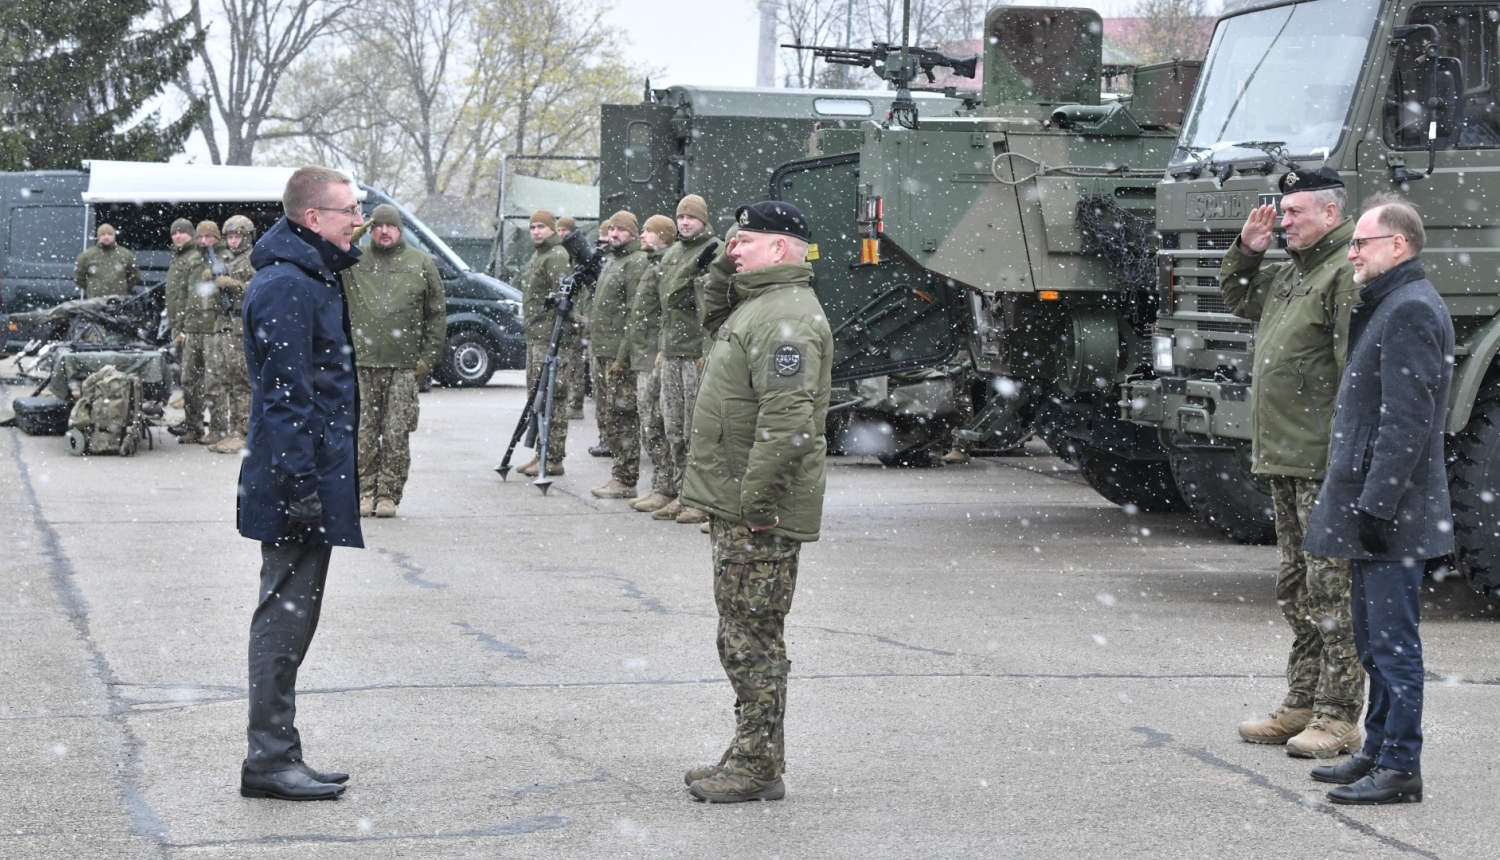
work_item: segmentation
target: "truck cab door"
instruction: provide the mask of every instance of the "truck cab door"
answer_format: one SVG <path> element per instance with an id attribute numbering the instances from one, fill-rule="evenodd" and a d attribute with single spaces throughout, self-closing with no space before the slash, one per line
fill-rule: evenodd
<path id="1" fill-rule="evenodd" d="M 816 275 L 815 289 L 830 321 L 835 341 L 834 383 L 936 366 L 953 357 L 960 344 L 953 305 L 956 291 L 950 282 L 917 266 L 887 242 L 861 234 L 878 232 L 878 218 L 861 223 L 863 202 L 860 191 L 859 154 L 855 152 L 789 162 L 772 173 L 770 197 L 794 203 L 805 214 L 813 233 L 815 256 L 810 248 L 810 261 Z"/>

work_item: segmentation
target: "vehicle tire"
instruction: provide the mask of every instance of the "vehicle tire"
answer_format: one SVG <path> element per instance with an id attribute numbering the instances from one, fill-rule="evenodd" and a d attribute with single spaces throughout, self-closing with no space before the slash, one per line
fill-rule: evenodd
<path id="1" fill-rule="evenodd" d="M 1467 425 L 1453 440 L 1449 470 L 1452 509 L 1454 518 L 1457 567 L 1473 585 L 1489 594 L 1500 596 L 1500 386 L 1492 381 L 1482 389 Z"/>
<path id="2" fill-rule="evenodd" d="M 1236 542 L 1248 544 L 1271 544 L 1275 542 L 1274 508 L 1271 496 L 1248 475 L 1237 452 L 1230 450 L 1190 450 L 1171 453 L 1171 470 L 1177 486 L 1188 507 L 1198 519 L 1218 529 Z"/>
<path id="3" fill-rule="evenodd" d="M 483 334 L 472 330 L 460 330 L 450 335 L 447 341 L 441 368 L 441 380 L 444 384 L 456 387 L 478 387 L 486 385 L 497 370 L 493 346 Z"/>
<path id="4" fill-rule="evenodd" d="M 1078 456 L 1078 468 L 1090 486 L 1107 500 L 1122 507 L 1132 505 L 1142 512 L 1153 513 L 1184 512 L 1189 508 L 1179 491 L 1168 463 L 1163 460 L 1132 460 L 1097 449 L 1085 447 Z"/>

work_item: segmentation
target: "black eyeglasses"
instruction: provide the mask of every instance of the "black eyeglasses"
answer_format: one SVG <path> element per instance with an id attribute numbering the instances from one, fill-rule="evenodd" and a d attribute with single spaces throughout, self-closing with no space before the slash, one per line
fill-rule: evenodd
<path id="1" fill-rule="evenodd" d="M 1349 247 L 1356 253 L 1361 252 L 1365 244 L 1371 241 L 1382 239 L 1388 239 L 1400 234 L 1387 234 L 1387 235 L 1367 237 L 1360 237 L 1350 238 Z"/>
<path id="2" fill-rule="evenodd" d="M 356 205 L 349 207 L 342 208 L 324 207 L 311 207 L 317 210 L 322 211 L 338 212 L 350 217 L 356 217 L 359 213 L 359 207 Z"/>

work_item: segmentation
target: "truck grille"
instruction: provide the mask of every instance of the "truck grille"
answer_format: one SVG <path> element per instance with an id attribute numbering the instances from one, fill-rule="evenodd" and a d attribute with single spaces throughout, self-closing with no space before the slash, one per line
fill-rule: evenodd
<path id="1" fill-rule="evenodd" d="M 1200 294 L 1197 297 L 1196 310 L 1202 313 L 1217 313 L 1228 314 L 1227 307 L 1222 297 L 1217 295 L 1210 295 Z"/>
<path id="2" fill-rule="evenodd" d="M 1250 334 L 1253 330 L 1253 324 L 1248 322 L 1223 322 L 1208 320 L 1195 323 L 1194 327 L 1202 331 L 1207 331 Z"/>
<path id="3" fill-rule="evenodd" d="M 1197 234 L 1197 241 L 1196 248 L 1200 250 L 1228 250 L 1239 236 L 1239 231 L 1206 231 Z"/>

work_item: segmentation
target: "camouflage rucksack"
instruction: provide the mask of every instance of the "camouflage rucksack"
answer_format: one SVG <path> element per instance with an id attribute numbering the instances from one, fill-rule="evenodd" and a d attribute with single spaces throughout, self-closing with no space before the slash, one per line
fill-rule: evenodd
<path id="1" fill-rule="evenodd" d="M 143 419 L 142 409 L 143 387 L 139 375 L 123 373 L 113 365 L 106 365 L 84 380 L 79 398 L 72 408 L 66 441 L 70 454 L 116 454 L 129 457 L 135 453 L 142 435 Z"/>

